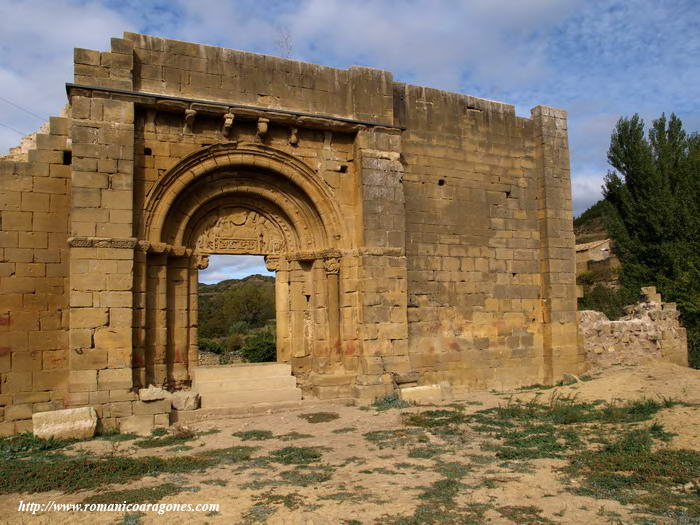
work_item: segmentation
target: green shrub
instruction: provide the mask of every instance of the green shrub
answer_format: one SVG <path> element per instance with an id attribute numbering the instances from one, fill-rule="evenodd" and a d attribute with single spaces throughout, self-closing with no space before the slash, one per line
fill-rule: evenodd
<path id="1" fill-rule="evenodd" d="M 247 337 L 245 345 L 239 350 L 244 359 L 249 362 L 270 362 L 276 360 L 276 347 L 275 336 L 270 330 L 260 330 Z"/>
<path id="2" fill-rule="evenodd" d="M 223 353 L 223 348 L 221 344 L 217 341 L 213 339 L 205 338 L 198 338 L 198 346 L 200 351 L 210 352 L 212 353 L 219 354 Z"/>

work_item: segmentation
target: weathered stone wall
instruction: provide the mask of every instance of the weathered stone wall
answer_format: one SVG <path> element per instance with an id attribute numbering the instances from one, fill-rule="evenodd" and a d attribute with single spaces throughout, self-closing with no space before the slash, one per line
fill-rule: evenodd
<path id="1" fill-rule="evenodd" d="M 0 435 L 30 430 L 32 413 L 63 408 L 68 376 L 68 295 L 66 291 L 68 272 L 68 235 L 70 200 L 70 119 L 51 117 L 48 132 L 36 135 L 36 148 L 27 153 L 27 161 L 0 160 Z"/>
<path id="2" fill-rule="evenodd" d="M 556 325 L 557 362 L 570 369 L 578 359 L 575 337 L 575 298 L 573 294 L 573 246 L 565 113 L 547 108 L 534 108 L 532 120 L 515 117 L 514 106 L 436 90 L 397 84 L 395 97 L 401 124 L 407 128 L 403 135 L 402 150 L 406 166 L 404 185 L 406 196 L 406 253 L 408 261 L 409 368 L 423 370 L 431 382 L 445 381 L 480 388 L 518 384 L 527 376 L 547 382 L 552 376 L 552 337 L 547 324 Z"/>
<path id="3" fill-rule="evenodd" d="M 603 313 L 589 310 L 579 312 L 579 332 L 582 338 L 587 363 L 596 366 L 609 366 L 613 364 L 638 364 L 650 359 L 660 359 L 684 366 L 688 366 L 687 334 L 685 329 L 679 324 L 679 314 L 674 303 L 664 303 L 654 287 L 643 288 L 646 297 L 645 301 L 627 308 L 628 315 L 616 321 L 610 321 Z"/>
<path id="4" fill-rule="evenodd" d="M 128 33 L 107 52 L 75 49 L 75 84 L 69 86 L 70 117 L 52 120 L 50 134 L 40 134 L 27 163 L 0 161 L 1 330 L 5 333 L 0 350 L 0 429 L 3 434 L 26 429 L 32 410 L 93 405 L 103 426 L 127 428 L 166 423 L 168 407 L 140 401 L 135 391 L 152 383 L 173 389 L 188 388 L 197 353 L 197 270 L 205 267 L 208 254 L 197 241 L 204 223 L 221 210 L 242 207 L 267 220 L 277 248 L 256 250 L 276 274 L 278 361 L 288 362 L 306 395 L 322 398 L 354 397 L 367 400 L 389 393 L 396 373 L 422 385 L 445 381 L 468 388 L 494 388 L 555 381 L 565 372 L 578 373 L 583 359 L 576 338 L 574 260 L 566 113 L 538 105 L 530 118 L 517 117 L 511 105 L 394 82 L 390 72 L 360 67 L 341 70 L 248 53 Z"/>

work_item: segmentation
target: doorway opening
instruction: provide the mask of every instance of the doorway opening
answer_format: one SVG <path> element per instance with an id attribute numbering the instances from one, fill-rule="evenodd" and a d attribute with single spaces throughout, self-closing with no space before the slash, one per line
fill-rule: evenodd
<path id="1" fill-rule="evenodd" d="M 208 268 L 199 271 L 198 282 L 198 366 L 269 362 L 277 362 L 276 332 L 275 274 L 267 270 L 263 255 L 210 255 Z"/>

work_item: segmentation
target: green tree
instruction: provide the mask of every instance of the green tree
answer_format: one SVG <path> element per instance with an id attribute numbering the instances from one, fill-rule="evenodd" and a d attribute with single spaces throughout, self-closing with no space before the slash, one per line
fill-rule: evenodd
<path id="1" fill-rule="evenodd" d="M 612 134 L 608 156 L 608 160 L 613 169 L 606 176 L 604 186 L 604 199 L 611 205 L 606 209 L 607 228 L 615 242 L 615 250 L 622 263 L 621 285 L 629 291 L 638 291 L 641 286 L 655 285 L 666 300 L 677 302 L 681 310 L 682 320 L 688 331 L 692 366 L 700 367 L 700 135 L 685 133 L 680 119 L 673 114 L 668 118 L 664 115 L 653 122 L 647 134 L 643 120 L 636 113 L 632 118 L 620 118 Z"/>

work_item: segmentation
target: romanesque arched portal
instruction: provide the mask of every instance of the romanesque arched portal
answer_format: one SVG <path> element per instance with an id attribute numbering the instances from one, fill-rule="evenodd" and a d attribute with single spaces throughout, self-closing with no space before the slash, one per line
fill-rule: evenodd
<path id="1" fill-rule="evenodd" d="M 259 144 L 224 144 L 194 152 L 172 168 L 148 195 L 142 238 L 149 240 L 142 243 L 140 292 L 144 294 L 143 325 L 139 326 L 135 354 L 143 363 L 142 380 L 144 384 L 182 384 L 197 361 L 197 271 L 206 267 L 211 254 L 235 254 L 264 255 L 268 269 L 275 272 L 277 332 L 277 361 L 291 363 L 296 376 L 307 376 L 312 361 L 322 368 L 332 367 L 339 359 L 340 337 L 339 302 L 339 244 L 344 236 L 335 206 L 308 166 L 291 156 Z"/>

